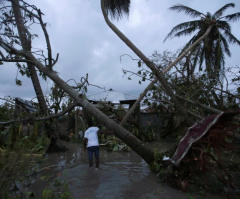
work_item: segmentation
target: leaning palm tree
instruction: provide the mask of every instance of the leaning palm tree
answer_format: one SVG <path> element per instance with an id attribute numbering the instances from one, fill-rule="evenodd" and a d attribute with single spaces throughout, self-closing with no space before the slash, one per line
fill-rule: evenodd
<path id="1" fill-rule="evenodd" d="M 139 48 L 136 47 L 133 42 L 128 39 L 109 19 L 108 17 L 109 15 L 113 17 L 114 18 L 118 18 L 122 16 L 124 15 L 122 14 L 128 14 L 129 10 L 130 0 L 100 0 L 101 4 L 102 13 L 107 24 L 118 37 L 146 64 L 146 66 L 150 68 L 156 77 L 154 81 L 150 83 L 136 101 L 129 111 L 125 116 L 122 121 L 121 124 L 122 126 L 127 121 L 129 117 L 134 111 L 137 106 L 144 97 L 146 94 L 153 86 L 157 81 L 159 81 L 163 87 L 165 91 L 172 99 L 172 100 L 176 106 L 180 111 L 184 113 L 185 111 L 183 110 L 181 105 L 179 101 L 175 96 L 173 92 L 165 79 L 164 74 L 167 72 L 174 66 L 190 51 L 200 42 L 205 38 L 207 37 L 212 27 L 211 23 L 207 28 L 206 31 L 194 42 L 179 55 L 177 59 L 168 65 L 163 71 L 159 71 L 153 62 L 148 59 Z"/>
<path id="2" fill-rule="evenodd" d="M 170 7 L 170 9 L 175 11 L 182 12 L 194 18 L 199 18 L 196 20 L 190 21 L 179 24 L 174 27 L 170 32 L 165 39 L 187 35 L 192 35 L 190 34 L 195 33 L 193 37 L 189 40 L 185 46 L 184 45 L 183 51 L 195 42 L 207 29 L 212 24 L 212 28 L 208 36 L 204 39 L 190 52 L 189 56 L 194 59 L 194 63 L 193 67 L 191 71 L 194 72 L 196 65 L 199 64 L 199 70 L 202 70 L 203 63 L 205 62 L 205 69 L 209 77 L 214 79 L 219 78 L 221 69 L 224 69 L 225 61 L 225 53 L 227 56 L 231 56 L 231 53 L 229 49 L 229 43 L 240 45 L 240 41 L 231 33 L 231 28 L 228 22 L 234 22 L 240 19 L 240 12 L 223 16 L 224 11 L 231 7 L 236 6 L 232 3 L 230 3 L 225 5 L 213 14 L 208 12 L 205 14 L 186 6 L 180 4 Z"/>
<path id="3" fill-rule="evenodd" d="M 179 100 L 177 99 L 167 81 L 164 76 L 164 74 L 167 70 L 163 72 L 157 69 L 156 65 L 150 60 L 147 57 L 140 49 L 136 47 L 136 45 L 123 34 L 113 23 L 109 20 L 108 15 L 110 15 L 114 18 L 118 18 L 122 16 L 124 12 L 124 14 L 128 14 L 129 10 L 130 0 L 100 0 L 102 12 L 106 23 L 119 38 L 137 55 L 151 70 L 156 77 L 157 81 L 159 81 L 163 87 L 167 95 L 171 97 L 172 100 L 176 106 L 176 109 L 185 114 L 185 110 L 183 110 Z M 135 103 L 132 108 L 121 123 L 122 126 L 126 121 L 126 117 L 127 119 L 133 112 L 137 105 L 142 99 L 145 95 L 148 89 L 149 90 L 153 85 L 152 83 L 144 92 Z M 172 66 L 167 68 L 171 68 L 174 64 Z"/>

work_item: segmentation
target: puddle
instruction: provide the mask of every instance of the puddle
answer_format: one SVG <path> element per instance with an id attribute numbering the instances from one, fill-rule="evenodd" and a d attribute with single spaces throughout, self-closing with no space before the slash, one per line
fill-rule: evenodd
<path id="1" fill-rule="evenodd" d="M 201 199 L 205 198 L 220 199 L 220 196 L 208 196 L 192 195 L 171 188 L 160 183 L 158 178 L 152 173 L 145 162 L 133 152 L 108 152 L 100 149 L 100 169 L 98 170 L 88 168 L 87 152 L 82 151 L 80 144 L 71 144 L 67 143 L 68 151 L 64 153 L 52 154 L 48 155 L 47 159 L 43 166 L 51 165 L 55 165 L 57 166 L 47 170 L 41 175 L 50 175 L 48 181 L 60 180 L 68 184 L 68 188 L 74 199 L 129 199 L 133 198 L 144 199 Z M 39 179 L 31 186 L 31 188 L 37 197 L 42 193 L 40 191 L 47 183 Z"/>

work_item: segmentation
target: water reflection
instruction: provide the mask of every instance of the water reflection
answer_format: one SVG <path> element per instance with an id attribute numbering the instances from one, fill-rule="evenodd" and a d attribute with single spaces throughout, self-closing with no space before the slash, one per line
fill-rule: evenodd
<path id="1" fill-rule="evenodd" d="M 71 144 L 67 143 L 68 151 L 60 154 L 49 154 L 47 160 L 43 163 L 46 165 L 58 165 L 50 170 L 46 171 L 45 175 L 47 174 L 55 175 L 52 180 L 56 179 L 67 182 L 74 199 L 81 199 L 79 198 L 88 199 L 105 199 L 134 198 L 143 199 L 147 198 L 152 199 L 156 199 L 160 198 L 165 199 L 171 199 L 176 198 L 181 199 L 185 199 L 189 198 L 189 195 L 173 189 L 167 186 L 159 184 L 158 179 L 150 170 L 148 166 L 143 159 L 142 159 L 133 152 L 108 152 L 104 150 L 100 149 L 100 168 L 97 172 L 94 168 L 89 170 L 88 165 L 87 153 L 83 151 L 79 144 Z M 39 185 L 43 186 L 38 178 L 32 187 L 35 191 L 39 191 Z M 195 199 L 205 198 L 200 196 L 194 195 Z M 221 198 L 219 197 L 210 197 L 213 198 Z"/>

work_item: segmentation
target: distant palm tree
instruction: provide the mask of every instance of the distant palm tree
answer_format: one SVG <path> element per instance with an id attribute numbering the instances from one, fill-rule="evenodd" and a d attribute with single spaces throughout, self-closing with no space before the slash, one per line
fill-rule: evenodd
<path id="1" fill-rule="evenodd" d="M 191 45 L 207 30 L 210 25 L 212 25 L 212 28 L 208 36 L 199 43 L 195 47 L 190 53 L 190 56 L 194 59 L 194 63 L 192 70 L 194 72 L 196 65 L 199 64 L 199 70 L 202 70 L 202 66 L 204 61 L 206 66 L 205 70 L 206 70 L 210 78 L 219 78 L 220 72 L 224 68 L 225 64 L 225 54 L 231 57 L 231 53 L 229 49 L 229 43 L 240 45 L 240 41 L 231 33 L 231 28 L 228 22 L 234 22 L 240 19 L 240 12 L 223 16 L 224 11 L 229 8 L 235 6 L 233 2 L 225 5 L 214 13 L 213 15 L 208 12 L 205 14 L 186 6 L 180 4 L 169 8 L 179 12 L 184 12 L 188 15 L 194 18 L 199 18 L 201 19 L 186 22 L 179 24 L 172 29 L 165 39 L 165 40 L 172 37 L 179 37 L 185 35 L 189 35 L 196 32 L 192 38 L 187 43 L 183 48 L 182 52 Z"/>

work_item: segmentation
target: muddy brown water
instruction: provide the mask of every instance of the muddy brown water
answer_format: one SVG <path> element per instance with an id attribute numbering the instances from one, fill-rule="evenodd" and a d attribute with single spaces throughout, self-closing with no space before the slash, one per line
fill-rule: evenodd
<path id="1" fill-rule="evenodd" d="M 134 198 L 143 199 L 201 199 L 205 198 L 220 199 L 220 196 L 200 195 L 181 192 L 159 182 L 159 178 L 155 174 L 151 172 L 146 163 L 137 155 L 133 152 L 108 152 L 104 150 L 100 149 L 100 169 L 98 170 L 88 168 L 87 153 L 81 150 L 80 144 L 68 144 L 69 152 L 53 154 L 48 155 L 47 159 L 44 163 L 44 166 L 51 165 L 58 165 L 47 170 L 44 175 L 51 174 L 50 181 L 59 180 L 64 180 L 67 185 L 68 183 L 69 190 L 74 199 L 136 199 Z M 31 187 L 36 196 L 41 196 L 41 190 L 45 185 L 45 183 L 38 178 Z"/>

